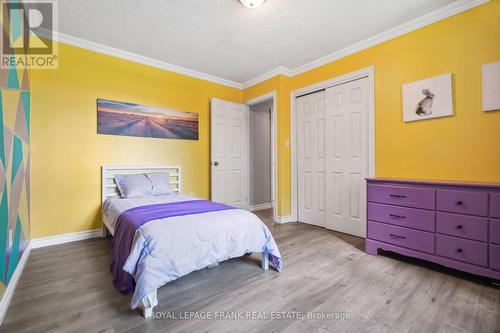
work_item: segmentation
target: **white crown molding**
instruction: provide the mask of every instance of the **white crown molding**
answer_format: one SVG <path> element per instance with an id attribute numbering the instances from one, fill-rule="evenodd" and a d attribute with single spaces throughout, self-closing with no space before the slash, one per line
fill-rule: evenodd
<path id="1" fill-rule="evenodd" d="M 491 0 L 458 0 L 448 5 L 398 26 L 390 29 L 340 50 L 327 55 L 293 69 L 290 69 L 283 66 L 279 66 L 254 78 L 242 83 L 222 78 L 193 70 L 137 54 L 90 41 L 70 35 L 62 33 L 56 33 L 56 38 L 62 43 L 135 62 L 207 81 L 242 90 L 253 86 L 279 75 L 290 77 L 295 76 L 351 55 L 418 29 L 486 3 Z"/>
<path id="2" fill-rule="evenodd" d="M 66 243 L 83 240 L 97 238 L 102 237 L 102 229 L 96 229 L 92 230 L 80 232 L 70 233 L 59 235 L 32 239 L 31 243 L 31 247 L 34 249 L 39 248 Z"/>
<path id="3" fill-rule="evenodd" d="M 279 75 L 283 75 L 289 77 L 291 77 L 291 71 L 287 68 L 283 66 L 279 66 L 272 70 L 264 73 L 252 79 L 247 81 L 242 84 L 244 89 L 251 87 L 261 82 L 263 82 L 274 77 Z"/>
<path id="4" fill-rule="evenodd" d="M 298 67 L 291 71 L 293 76 L 300 74 L 356 53 L 387 41 L 424 27 L 462 12 L 491 1 L 489 0 L 460 0 L 443 7 L 432 12 L 390 29 L 374 36 L 335 52 Z"/>
<path id="5" fill-rule="evenodd" d="M 234 88 L 239 89 L 243 89 L 243 85 L 240 83 L 208 74 L 200 72 L 165 62 L 112 47 L 90 41 L 70 35 L 58 32 L 57 35 L 58 41 L 65 44 L 89 50 L 119 58 L 138 63 L 158 68 L 164 70 L 203 80 Z"/>
<path id="6" fill-rule="evenodd" d="M 2 297 L 0 301 L 0 325 L 2 323 L 11 301 L 14 294 L 15 289 L 23 271 L 30 254 L 31 250 L 31 241 L 27 246 L 22 255 L 12 276 Z"/>
<path id="7" fill-rule="evenodd" d="M 293 69 L 289 69 L 285 67 L 281 66 L 277 68 L 248 81 L 243 84 L 244 88 L 250 87 L 273 77 L 268 75 L 276 73 L 274 76 L 281 74 L 291 77 L 295 76 L 351 55 L 361 51 L 419 29 L 439 21 L 473 8 L 486 3 L 491 0 L 459 0 L 432 12 L 393 28 L 359 42 L 351 45 L 345 48 L 322 57 Z"/>

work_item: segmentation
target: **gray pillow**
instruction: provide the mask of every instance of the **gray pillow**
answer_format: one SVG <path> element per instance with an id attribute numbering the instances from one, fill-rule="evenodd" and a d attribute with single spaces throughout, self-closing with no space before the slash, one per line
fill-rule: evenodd
<path id="1" fill-rule="evenodd" d="M 151 182 L 152 184 L 152 196 L 173 194 L 174 193 L 171 187 L 170 186 L 170 175 L 167 173 L 148 173 L 146 175 Z"/>
<path id="2" fill-rule="evenodd" d="M 115 181 L 117 185 L 120 192 L 122 198 L 133 198 L 151 196 L 153 191 L 153 187 L 152 183 L 148 177 L 144 174 L 124 174 L 122 175 L 115 175 Z"/>

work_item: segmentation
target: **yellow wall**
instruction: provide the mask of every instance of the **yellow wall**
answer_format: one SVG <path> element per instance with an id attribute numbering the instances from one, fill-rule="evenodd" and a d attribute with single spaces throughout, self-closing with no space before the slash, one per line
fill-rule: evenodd
<path id="1" fill-rule="evenodd" d="M 60 70 L 32 71 L 32 238 L 100 228 L 100 166 L 104 164 L 180 164 L 183 168 L 183 190 L 205 198 L 209 198 L 209 98 L 214 97 L 239 102 L 273 91 L 278 93 L 278 216 L 290 215 L 290 148 L 285 145 L 290 138 L 290 92 L 297 89 L 371 65 L 375 66 L 376 152 L 376 176 L 392 177 L 500 182 L 500 111 L 485 113 L 481 111 L 480 73 L 482 64 L 500 60 L 500 0 L 494 0 L 486 4 L 429 26 L 292 78 L 278 76 L 242 91 L 60 44 Z M 196 112 L 200 112 L 200 141 L 188 141 L 96 135 L 96 97 Z M 450 117 L 407 123 L 402 122 L 401 84 L 449 72 L 454 74 L 455 114 Z"/>
<path id="2" fill-rule="evenodd" d="M 32 152 L 32 194 L 31 209 L 33 238 L 100 228 L 100 166 L 105 165 L 181 165 L 183 169 L 183 192 L 188 193 L 192 192 L 201 197 L 209 199 L 209 99 L 215 97 L 236 102 L 242 102 L 242 91 L 81 49 L 61 44 L 59 50 L 59 70 L 32 70 Z M 181 110 L 199 113 L 199 141 L 175 140 L 104 135 L 96 135 L 97 120 L 96 97 Z"/>
<path id="3" fill-rule="evenodd" d="M 489 3 L 326 65 L 291 78 L 282 77 L 270 79 L 244 91 L 245 100 L 274 90 L 278 91 L 278 142 L 279 216 L 290 215 L 290 150 L 286 148 L 286 142 L 290 137 L 290 92 L 297 89 L 372 65 L 375 67 L 375 108 L 376 136 L 375 140 L 376 176 L 383 177 L 440 180 L 456 180 L 500 182 L 500 111 L 481 112 L 481 65 L 500 60 L 500 0 L 494 0 Z M 402 122 L 401 84 L 451 72 L 453 75 L 454 103 L 454 116 L 407 123 Z"/>

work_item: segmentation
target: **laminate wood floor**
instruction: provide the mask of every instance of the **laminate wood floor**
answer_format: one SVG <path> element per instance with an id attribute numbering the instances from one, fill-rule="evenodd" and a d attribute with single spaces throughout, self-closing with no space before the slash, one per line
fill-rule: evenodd
<path id="1" fill-rule="evenodd" d="M 500 289 L 485 280 L 427 263 L 393 255 L 370 256 L 363 252 L 364 243 L 362 239 L 299 223 L 280 225 L 271 222 L 271 210 L 257 212 L 269 226 L 277 242 L 284 259 L 283 273 L 260 270 L 260 255 L 229 260 L 216 267 L 194 272 L 162 287 L 158 293 L 160 305 L 154 309 L 157 316 L 176 316 L 177 319 L 144 319 L 138 311 L 129 310 L 130 296 L 118 293 L 113 287 L 109 270 L 111 239 L 98 239 L 33 250 L 19 283 L 0 331 L 7 332 L 289 332 L 500 332 Z M 281 311 L 290 311 L 289 317 L 301 312 L 302 318 L 270 319 L 271 315 L 278 316 Z M 227 318 L 222 320 L 184 318 L 197 315 L 216 316 Z M 257 319 L 231 319 L 226 317 L 239 315 L 257 317 Z M 341 320 L 335 318 L 335 314 L 347 313 L 348 318 Z M 306 318 L 310 311 L 316 318 Z M 334 316 L 329 319 L 317 316 Z"/>

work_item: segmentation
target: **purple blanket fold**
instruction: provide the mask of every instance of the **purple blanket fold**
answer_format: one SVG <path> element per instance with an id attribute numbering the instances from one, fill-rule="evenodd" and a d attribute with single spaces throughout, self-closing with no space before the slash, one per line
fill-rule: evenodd
<path id="1" fill-rule="evenodd" d="M 110 269 L 113 274 L 113 284 L 120 292 L 127 293 L 133 293 L 135 286 L 134 281 L 132 276 L 122 269 L 130 253 L 134 237 L 136 230 L 144 224 L 150 221 L 171 217 L 199 214 L 216 211 L 229 210 L 235 208 L 226 205 L 205 200 L 193 200 L 187 201 L 165 203 L 135 207 L 127 210 L 120 214 L 116 222 L 115 227 L 114 236 L 112 242 L 112 255 Z"/>

